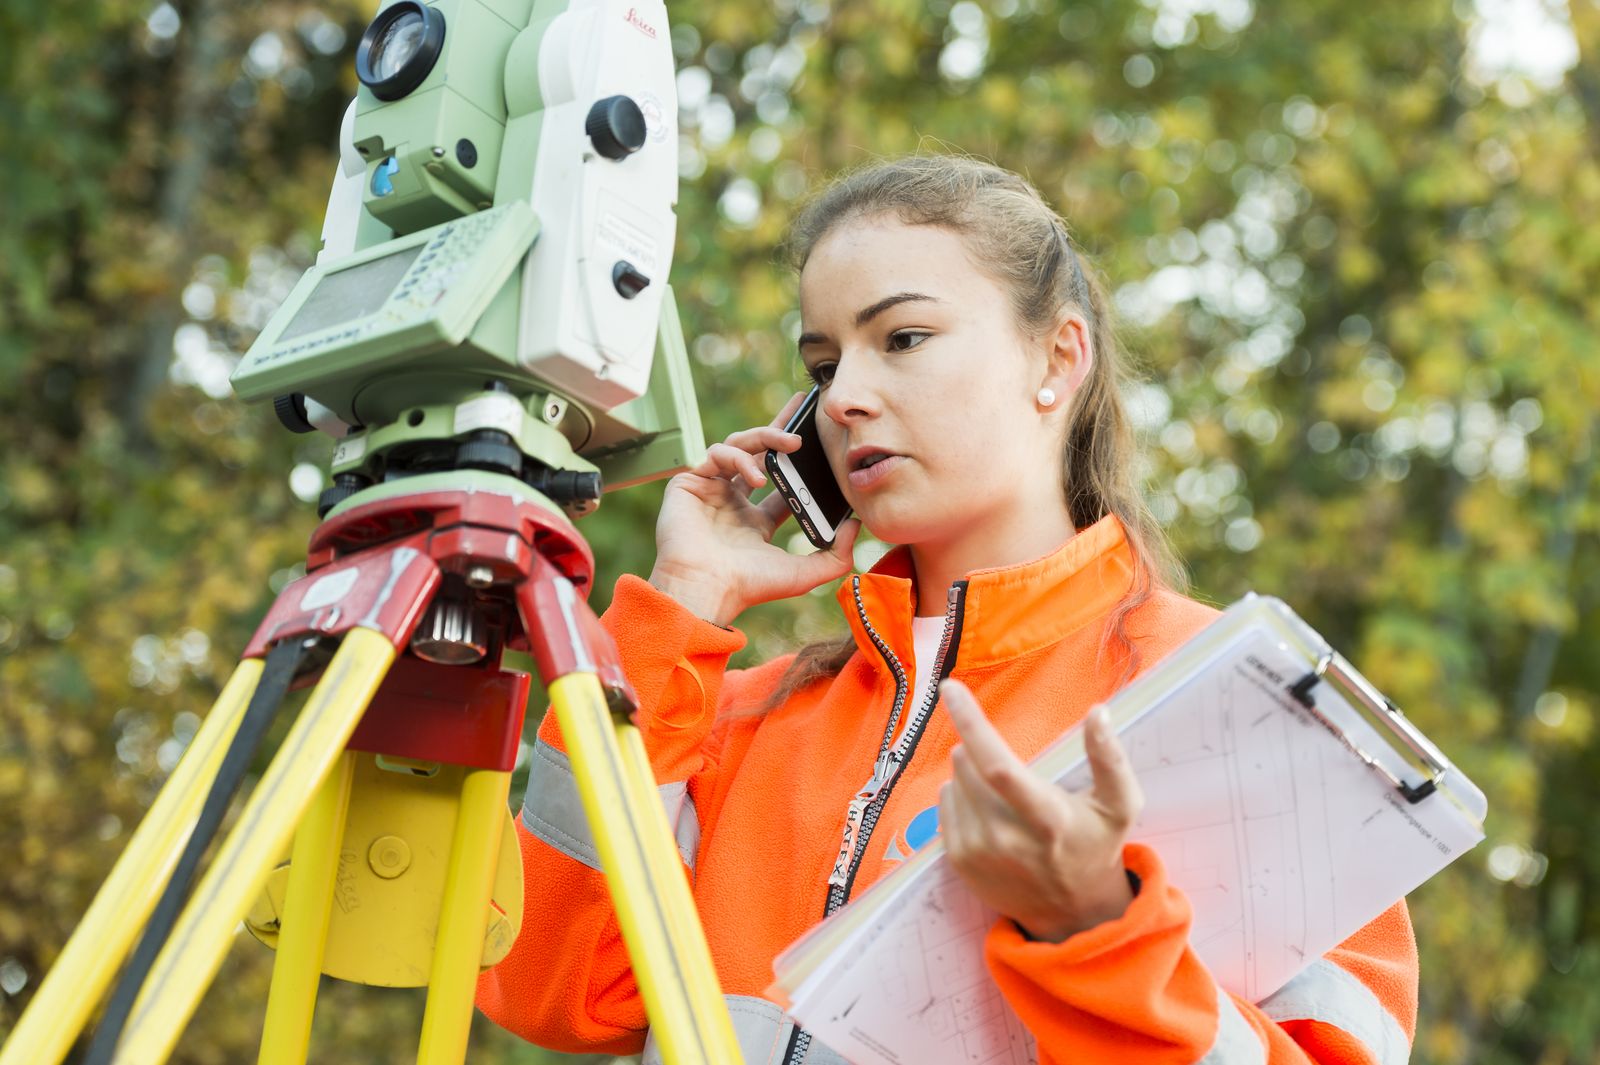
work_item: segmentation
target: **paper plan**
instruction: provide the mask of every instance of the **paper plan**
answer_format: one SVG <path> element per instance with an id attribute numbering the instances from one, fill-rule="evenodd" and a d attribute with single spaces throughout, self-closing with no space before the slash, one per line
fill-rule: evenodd
<path id="1" fill-rule="evenodd" d="M 1442 793 L 1413 805 L 1355 755 L 1329 725 L 1402 771 L 1404 764 L 1337 692 L 1324 683 L 1313 692 L 1324 722 L 1289 696 L 1284 681 L 1306 674 L 1305 660 L 1264 626 L 1251 626 L 1206 657 L 1210 664 L 1119 730 L 1145 792 L 1146 808 L 1130 836 L 1158 850 L 1170 878 L 1194 904 L 1191 944 L 1224 988 L 1258 1002 L 1482 838 L 1481 827 Z M 789 1012 L 819 1040 L 859 1065 L 922 1065 L 929 1062 L 1020 1065 L 1037 1061 L 1032 1039 L 1001 997 L 982 960 L 982 940 L 995 919 L 962 884 L 940 855 L 904 883 L 868 897 L 851 935 L 793 991 Z M 1087 788 L 1090 773 L 1080 754 L 1060 780 L 1070 788 Z"/>
<path id="2" fill-rule="evenodd" d="M 826 981 L 826 990 L 815 996 L 804 1023 L 813 1036 L 854 1062 L 910 1063 L 955 1062 L 983 1065 L 1036 1065 L 1034 1041 L 1004 1001 L 983 962 L 981 943 L 996 914 L 982 906 L 945 862 L 935 864 L 883 921 L 865 927 L 848 949 L 849 957 Z"/>

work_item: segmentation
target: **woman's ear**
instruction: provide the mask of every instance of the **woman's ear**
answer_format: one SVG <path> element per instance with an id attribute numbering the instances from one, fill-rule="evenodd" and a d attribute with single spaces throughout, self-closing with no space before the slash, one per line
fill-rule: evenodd
<path id="1" fill-rule="evenodd" d="M 1066 315 L 1053 333 L 1048 336 L 1047 364 L 1039 388 L 1047 389 L 1059 400 L 1068 399 L 1086 380 L 1092 367 L 1094 356 L 1092 334 L 1086 321 L 1080 313 L 1073 311 Z"/>

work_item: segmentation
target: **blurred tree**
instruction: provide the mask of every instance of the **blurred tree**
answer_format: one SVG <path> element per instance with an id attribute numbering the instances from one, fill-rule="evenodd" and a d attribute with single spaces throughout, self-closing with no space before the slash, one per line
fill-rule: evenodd
<path id="1" fill-rule="evenodd" d="M 1362 10 L 1324 0 L 1258 8 L 1249 0 L 687 1 L 671 5 L 683 131 L 677 284 L 710 438 L 768 418 L 797 385 L 795 287 L 773 256 L 794 201 L 825 175 L 866 158 L 947 145 L 1023 170 L 1064 213 L 1114 289 L 1127 340 L 1148 371 L 1128 397 L 1146 440 L 1150 499 L 1188 561 L 1200 595 L 1224 602 L 1253 587 L 1283 597 L 1345 649 L 1491 794 L 1489 842 L 1412 897 L 1424 965 L 1417 1062 L 1583 1062 L 1600 1055 L 1600 859 L 1587 844 L 1600 771 L 1596 500 L 1600 359 L 1593 354 L 1600 261 L 1600 5 L 1431 0 Z M 280 432 L 270 415 L 229 399 L 225 374 L 313 256 L 365 3 L 70 2 L 1 8 L 0 393 L 15 399 L 0 430 L 0 825 L 0 1007 L 2 1039 L 177 756 L 273 592 L 296 575 L 330 446 Z M 419 1010 L 414 996 L 332 986 L 318 1015 L 318 1041 L 350 1060 L 394 1061 L 409 1054 Z M 267 955 L 249 943 L 235 951 L 175 1061 L 238 1061 L 257 1039 Z M 647 571 L 658 487 L 614 496 L 584 527 L 601 561 L 601 599 L 618 571 Z M 826 590 L 743 618 L 751 662 L 840 627 Z M 475 1032 L 473 1061 L 535 1062 L 547 1058 L 486 1024 Z"/>

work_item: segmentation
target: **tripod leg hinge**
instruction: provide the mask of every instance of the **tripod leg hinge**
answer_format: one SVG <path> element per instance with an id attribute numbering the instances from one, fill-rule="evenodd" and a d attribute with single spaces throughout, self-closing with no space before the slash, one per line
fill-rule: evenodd
<path id="1" fill-rule="evenodd" d="M 632 687 L 623 672 L 616 644 L 572 583 L 542 562 L 518 590 L 518 605 L 527 639 L 545 686 L 573 673 L 593 673 L 599 678 L 613 717 L 630 722 L 638 704 Z"/>
<path id="2" fill-rule="evenodd" d="M 271 644 L 299 635 L 339 636 L 359 626 L 380 632 L 398 649 L 405 647 L 442 578 L 438 564 L 424 551 L 425 537 L 416 535 L 380 549 L 339 560 L 291 583 L 280 593 L 241 657 L 263 658 Z"/>

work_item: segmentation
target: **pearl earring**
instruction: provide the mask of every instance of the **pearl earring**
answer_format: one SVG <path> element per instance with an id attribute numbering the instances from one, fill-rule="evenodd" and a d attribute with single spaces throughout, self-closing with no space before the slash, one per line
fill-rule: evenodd
<path id="1" fill-rule="evenodd" d="M 1037 397 L 1038 403 L 1046 409 L 1052 408 L 1056 400 L 1056 396 L 1053 390 L 1047 387 L 1043 387 L 1038 390 Z"/>

